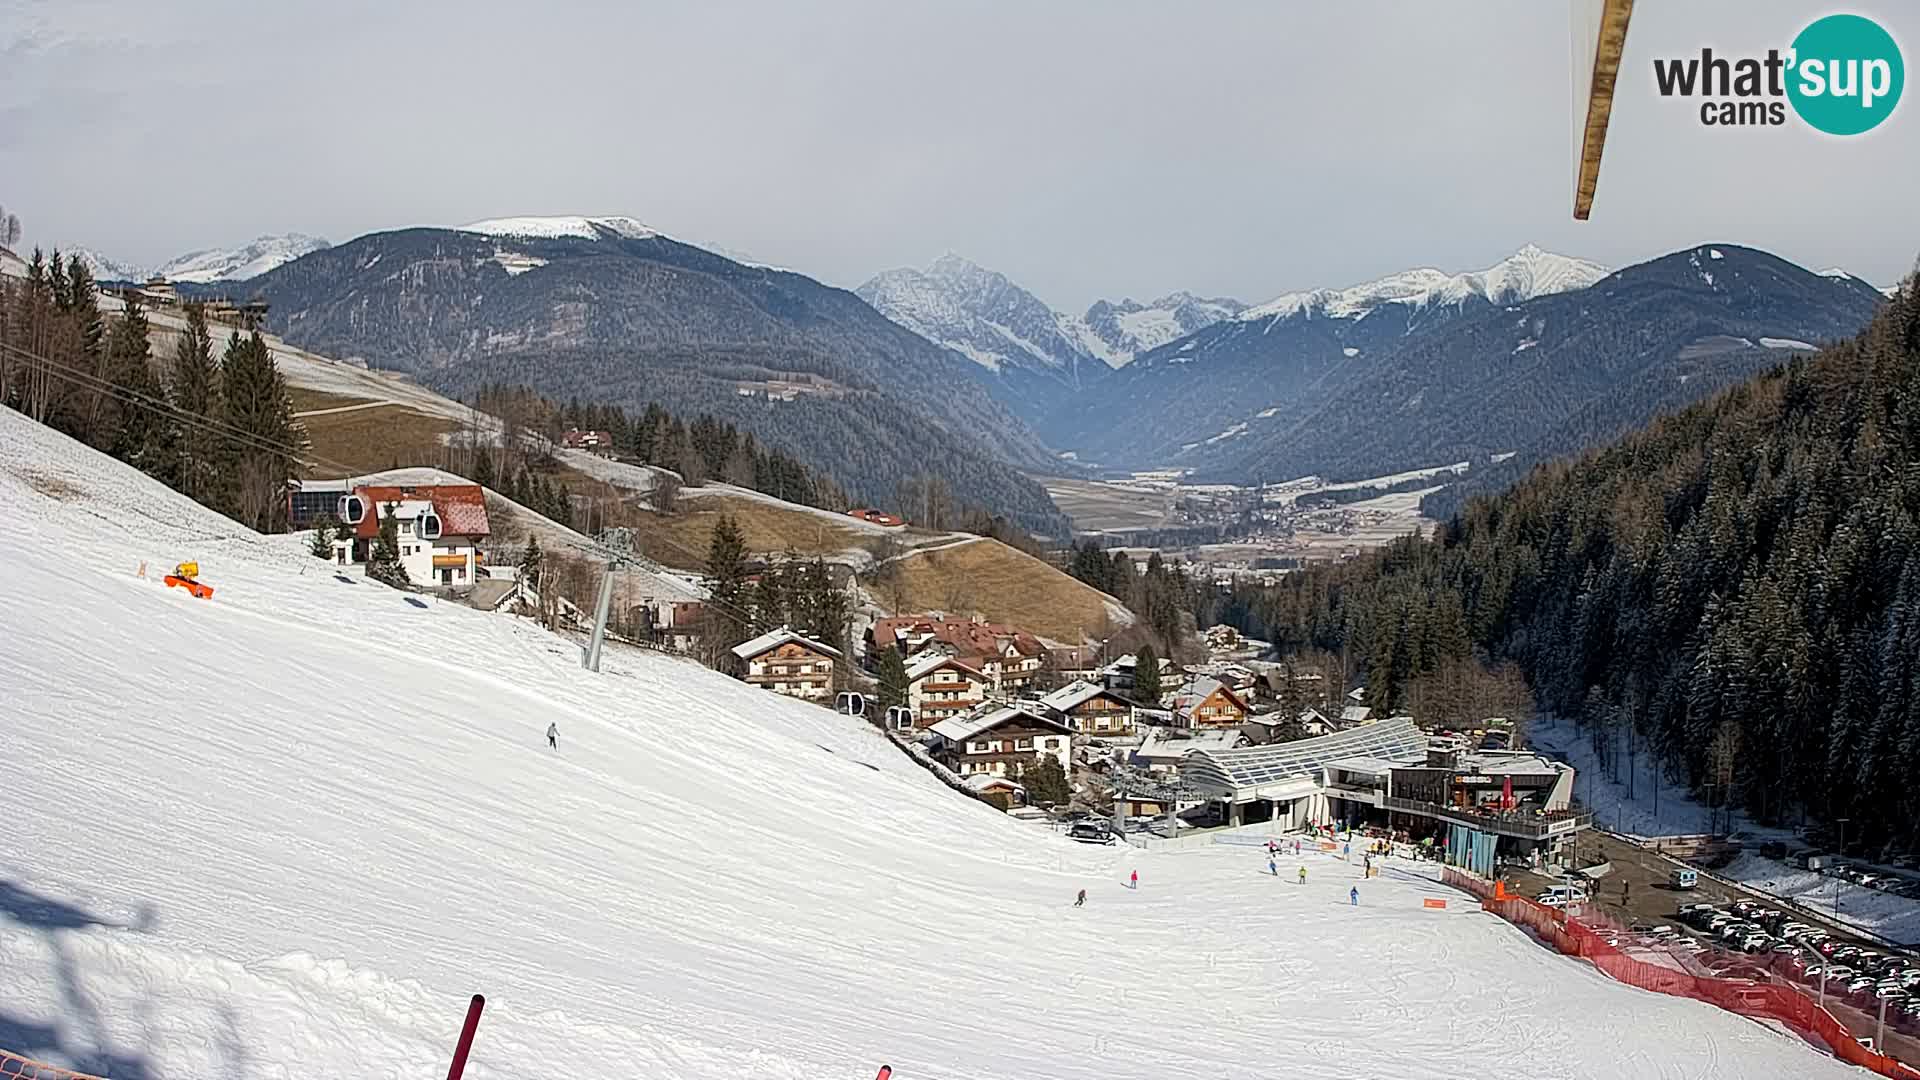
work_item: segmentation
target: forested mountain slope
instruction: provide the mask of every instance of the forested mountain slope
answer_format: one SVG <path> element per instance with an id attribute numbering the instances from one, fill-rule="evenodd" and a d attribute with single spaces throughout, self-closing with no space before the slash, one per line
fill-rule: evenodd
<path id="1" fill-rule="evenodd" d="M 1920 844 L 1920 787 L 1911 782 L 1920 753 L 1920 308 L 1910 281 L 1858 337 L 1781 366 L 1583 458 L 1538 467 L 1510 492 L 1472 500 L 1429 541 L 1410 540 L 1343 566 L 1292 576 L 1281 587 L 1245 600 L 1257 631 L 1285 644 L 1353 648 L 1369 673 L 1371 700 L 1392 708 L 1422 676 L 1475 649 L 1521 662 L 1548 709 L 1585 718 L 1608 739 L 1633 742 L 1663 756 L 1671 774 L 1714 792 L 1725 789 L 1760 820 L 1782 821 L 1804 809 L 1817 817 L 1851 817 L 1851 831 L 1907 845 Z"/>
<path id="2" fill-rule="evenodd" d="M 1040 531 L 1061 531 L 1065 523 L 1041 488 L 1016 471 L 1054 463 L 1036 435 L 997 400 L 990 373 L 886 320 L 857 297 L 799 274 L 743 264 L 654 233 L 627 219 L 518 219 L 475 225 L 484 231 L 418 229 L 372 234 L 295 260 L 247 283 L 246 291 L 272 303 L 271 322 L 292 344 L 407 372 L 439 389 L 462 394 L 485 382 L 523 383 L 549 395 L 639 408 L 656 401 L 679 414 L 711 413 L 834 475 L 850 492 L 867 501 L 890 502 L 899 481 L 934 464 L 948 476 L 959 501 L 990 507 Z"/>

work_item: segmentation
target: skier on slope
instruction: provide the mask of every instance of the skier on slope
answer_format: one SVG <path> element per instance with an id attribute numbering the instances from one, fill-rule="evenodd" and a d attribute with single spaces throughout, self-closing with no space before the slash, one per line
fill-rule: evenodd
<path id="1" fill-rule="evenodd" d="M 1087 894 L 1084 888 L 1079 891 L 1073 906 L 1078 907 L 1083 906 L 1085 902 Z"/>
<path id="2" fill-rule="evenodd" d="M 1269 861 L 1269 868 L 1270 874 L 1277 877 L 1277 863 L 1271 855 Z"/>
<path id="3" fill-rule="evenodd" d="M 557 750 L 557 722 L 550 722 L 549 726 L 546 733 L 550 748 Z"/>
<path id="4" fill-rule="evenodd" d="M 1130 882 L 1130 888 L 1137 890 L 1138 884 L 1138 875 L 1137 870 L 1131 871 Z"/>
<path id="5" fill-rule="evenodd" d="M 1302 885 L 1307 884 L 1307 868 L 1303 865 L 1298 868 L 1298 883 Z"/>
<path id="6" fill-rule="evenodd" d="M 1350 889 L 1350 904 L 1353 906 L 1357 906 L 1358 900 L 1358 893 L 1357 886 L 1355 886 Z"/>

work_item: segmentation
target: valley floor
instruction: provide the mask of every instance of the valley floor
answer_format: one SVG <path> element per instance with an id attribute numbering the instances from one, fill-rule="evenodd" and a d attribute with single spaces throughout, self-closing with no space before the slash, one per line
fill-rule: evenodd
<path id="1" fill-rule="evenodd" d="M 1460 1077 L 1549 1074 L 1560 1077 L 1833 1078 L 1858 1075 L 1786 1036 L 1707 1006 L 1618 986 L 1473 909 L 1422 910 L 1435 885 L 1399 870 L 1362 884 L 1345 864 L 1315 857 L 1304 887 L 1245 847 L 1154 854 L 1076 845 L 947 791 L 870 728 L 664 657 L 614 652 L 599 676 L 582 673 L 574 647 L 519 620 L 404 596 L 305 556 L 298 537 L 257 537 L 13 412 L 0 410 L 0 548 L 8 564 L 0 624 L 0 738 L 6 766 L 0 825 L 0 1047 L 127 1079 L 422 1076 L 444 1067 L 469 994 L 490 998 L 467 1075 L 864 1080 L 886 1061 L 900 1080 Z M 197 559 L 214 598 L 197 601 L 155 577 L 178 560 Z"/>

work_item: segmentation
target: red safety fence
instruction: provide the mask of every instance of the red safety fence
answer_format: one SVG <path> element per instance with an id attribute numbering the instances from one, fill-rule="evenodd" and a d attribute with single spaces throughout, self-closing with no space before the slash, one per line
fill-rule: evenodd
<path id="1" fill-rule="evenodd" d="M 1458 867 L 1443 865 L 1441 869 L 1441 881 L 1446 884 L 1466 892 L 1484 901 L 1494 895 L 1494 883 L 1490 880 Z"/>
<path id="2" fill-rule="evenodd" d="M 99 1080 L 91 1076 L 28 1059 L 0 1050 L 0 1078 L 7 1080 Z"/>
<path id="3" fill-rule="evenodd" d="M 1899 1080 L 1920 1080 L 1920 1072 L 1892 1057 L 1864 1047 L 1849 1028 L 1802 991 L 1782 982 L 1699 974 L 1674 965 L 1650 962 L 1629 955 L 1608 941 L 1613 932 L 1593 928 L 1560 910 L 1496 890 L 1496 895 L 1481 901 L 1484 909 L 1532 932 L 1538 939 L 1565 954 L 1586 960 L 1615 980 L 1650 991 L 1704 1001 L 1740 1015 L 1778 1021 L 1802 1036 L 1825 1045 L 1838 1059 Z M 1768 975 L 1761 964 L 1752 967 L 1756 974 Z"/>

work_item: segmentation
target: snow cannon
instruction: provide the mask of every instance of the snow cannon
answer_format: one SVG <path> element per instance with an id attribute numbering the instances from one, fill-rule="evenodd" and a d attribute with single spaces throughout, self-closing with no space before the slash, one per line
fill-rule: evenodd
<path id="1" fill-rule="evenodd" d="M 209 599 L 213 594 L 213 588 L 197 580 L 199 569 L 197 562 L 184 562 L 176 565 L 174 572 L 163 578 L 164 584 L 169 587 L 183 588 L 191 595 L 199 599 Z"/>

